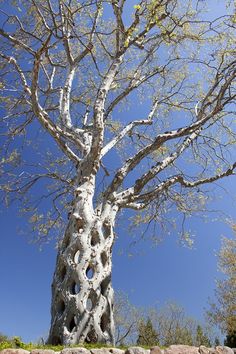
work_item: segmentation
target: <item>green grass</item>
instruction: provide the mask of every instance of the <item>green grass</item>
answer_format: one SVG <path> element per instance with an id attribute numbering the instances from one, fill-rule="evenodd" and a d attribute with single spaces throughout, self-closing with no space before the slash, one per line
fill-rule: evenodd
<path id="1" fill-rule="evenodd" d="M 21 339 L 20 337 L 15 337 L 11 338 L 0 334 L 0 350 L 11 348 L 22 349 L 26 350 L 31 351 L 34 349 L 45 349 L 43 350 L 50 349 L 56 351 L 60 351 L 64 349 L 65 348 L 71 348 L 80 347 L 88 349 L 110 348 L 114 347 L 113 346 L 100 343 L 90 344 L 85 343 L 83 344 L 77 344 L 72 346 L 64 345 L 66 346 L 60 345 L 55 346 L 53 345 L 40 344 L 30 343 L 24 343 Z M 117 346 L 116 348 L 122 349 L 124 350 L 128 348 L 128 347 L 137 346 L 136 344 L 132 344 L 134 345 L 124 346 Z M 150 349 L 150 346 L 139 346 L 145 349 Z"/>
<path id="2" fill-rule="evenodd" d="M 71 346 L 66 345 L 68 346 L 58 345 L 57 346 L 51 345 L 41 344 L 29 343 L 23 343 L 20 337 L 16 337 L 10 338 L 5 336 L 2 339 L 0 335 L 0 350 L 11 348 L 22 349 L 30 351 L 34 349 L 51 349 L 55 351 L 60 351 L 65 348 L 69 348 L 82 347 L 88 349 L 110 348 L 113 346 L 100 343 L 90 344 L 78 344 Z M 116 348 L 122 349 L 126 349 L 128 348 L 124 346 L 120 346 Z"/>

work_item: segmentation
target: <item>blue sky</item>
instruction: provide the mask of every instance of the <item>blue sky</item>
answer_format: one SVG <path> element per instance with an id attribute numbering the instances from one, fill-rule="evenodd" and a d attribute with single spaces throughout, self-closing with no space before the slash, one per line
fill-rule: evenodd
<path id="1" fill-rule="evenodd" d="M 220 246 L 220 239 L 222 235 L 231 236 L 231 231 L 228 225 L 220 220 L 215 220 L 217 214 L 210 214 L 208 219 L 215 219 L 204 224 L 201 219 L 193 218 L 188 225 L 196 236 L 193 249 L 182 247 L 178 244 L 175 231 L 169 236 L 157 247 L 146 241 L 141 242 L 131 251 L 135 254 L 130 258 L 130 250 L 128 246 L 132 238 L 127 231 L 127 224 L 125 220 L 116 230 L 119 236 L 114 250 L 113 263 L 113 285 L 115 290 L 121 290 L 128 294 L 131 302 L 138 306 L 151 306 L 157 303 L 161 305 L 170 300 L 175 302 L 184 307 L 187 313 L 203 322 L 204 307 L 207 307 L 208 298 L 214 296 L 215 279 L 221 275 L 217 272 L 217 261 L 216 254 Z M 53 243 L 45 245 L 40 252 L 39 246 L 29 242 L 31 235 L 21 235 L 19 229 L 24 228 L 27 221 L 23 216 L 18 216 L 18 205 L 14 204 L 8 209 L 2 208 L 0 215 L 1 236 L 0 259 L 0 332 L 13 336 L 21 336 L 24 341 L 36 341 L 41 337 L 46 337 L 49 329 L 50 319 L 51 283 L 55 265 L 56 251 Z M 211 207 L 215 210 L 222 210 L 235 219 L 235 183 L 232 177 L 219 182 L 220 187 L 214 193 L 219 197 L 211 203 Z M 215 14 L 219 13 L 220 8 L 215 7 Z M 222 187 L 229 192 L 224 194 Z"/>

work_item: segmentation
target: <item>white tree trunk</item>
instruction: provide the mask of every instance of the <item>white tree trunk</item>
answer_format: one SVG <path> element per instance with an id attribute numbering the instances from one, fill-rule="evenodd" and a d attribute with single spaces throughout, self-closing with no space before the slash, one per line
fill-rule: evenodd
<path id="1" fill-rule="evenodd" d="M 112 247 L 114 240 L 113 226 L 117 209 L 108 203 L 100 211 L 99 209 L 93 210 L 92 201 L 91 185 L 88 184 L 78 189 L 74 209 L 70 217 L 69 223 L 63 240 L 58 253 L 56 268 L 52 286 L 51 327 L 48 342 L 54 344 L 73 344 L 81 342 L 100 342 L 114 344 L 113 296 L 113 290 L 111 284 L 112 254 Z"/>

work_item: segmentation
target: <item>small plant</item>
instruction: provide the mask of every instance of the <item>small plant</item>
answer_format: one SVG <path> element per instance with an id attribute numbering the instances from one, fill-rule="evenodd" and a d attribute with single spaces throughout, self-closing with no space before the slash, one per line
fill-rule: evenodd
<path id="1" fill-rule="evenodd" d="M 21 337 L 15 336 L 14 338 L 13 336 L 13 341 L 14 345 L 16 348 L 20 348 L 25 349 L 25 343 L 22 342 Z"/>
<path id="2" fill-rule="evenodd" d="M 12 343 L 8 341 L 1 341 L 0 344 L 0 350 L 7 349 L 12 347 Z"/>

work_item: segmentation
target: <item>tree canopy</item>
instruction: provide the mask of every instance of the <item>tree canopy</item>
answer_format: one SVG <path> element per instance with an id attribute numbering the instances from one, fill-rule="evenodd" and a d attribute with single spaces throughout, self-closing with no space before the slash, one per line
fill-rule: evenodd
<path id="1" fill-rule="evenodd" d="M 7 202 L 18 197 L 24 204 L 22 211 L 29 212 L 29 219 L 38 235 L 43 238 L 54 225 L 61 229 L 65 216 L 64 210 L 70 211 L 77 183 L 78 168 L 92 174 L 99 172 L 100 180 L 95 195 L 95 199 L 108 198 L 115 201 L 119 207 L 146 211 L 145 218 L 142 213 L 136 216 L 134 222 L 158 220 L 160 228 L 162 218 L 167 218 L 168 210 L 175 208 L 186 215 L 203 208 L 208 195 L 200 192 L 199 187 L 233 173 L 236 164 L 232 156 L 235 139 L 235 130 L 233 116 L 235 93 L 234 27 L 233 2 L 221 8 L 226 12 L 215 19 L 204 10 L 205 2 L 195 1 L 180 2 L 175 0 L 141 1 L 134 5 L 126 1 L 23 1 L 2 2 L 1 61 L 1 128 L 3 137 L 1 169 L 3 199 Z M 36 183 L 45 191 L 40 196 Z M 32 157 L 32 149 L 36 150 Z"/>
<path id="2" fill-rule="evenodd" d="M 222 240 L 222 245 L 220 251 L 218 255 L 219 263 L 219 267 L 221 271 L 224 275 L 223 279 L 217 281 L 217 285 L 215 293 L 216 297 L 216 302 L 211 304 L 211 308 L 209 309 L 208 314 L 209 319 L 221 329 L 222 333 L 226 333 L 228 336 L 228 342 L 230 342 L 230 337 L 234 338 L 234 342 L 235 344 L 236 324 L 236 229 L 234 225 L 233 227 L 235 232 L 233 238 L 227 238 L 225 236 Z"/>

